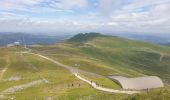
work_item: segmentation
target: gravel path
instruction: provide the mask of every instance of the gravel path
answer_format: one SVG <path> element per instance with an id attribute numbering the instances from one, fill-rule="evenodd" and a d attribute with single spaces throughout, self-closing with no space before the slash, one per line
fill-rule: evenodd
<path id="1" fill-rule="evenodd" d="M 0 80 L 3 78 L 4 74 L 8 68 L 4 68 L 4 69 L 0 71 Z"/>
<path id="2" fill-rule="evenodd" d="M 10 64 L 10 62 L 9 57 L 7 57 L 6 61 L 6 65 L 5 66 L 0 72 L 0 79 L 1 81 L 3 77 L 8 68 Z"/>
<path id="3" fill-rule="evenodd" d="M 128 94 L 132 94 L 139 93 L 139 91 L 130 91 L 118 90 L 112 89 L 101 87 L 96 85 L 96 83 L 95 83 L 83 78 L 77 74 L 78 69 L 73 68 L 69 66 L 62 64 L 48 57 L 44 56 L 40 54 L 31 53 L 27 52 L 22 52 L 20 53 L 24 53 L 36 55 L 40 57 L 48 60 L 58 65 L 70 70 L 75 76 L 76 77 L 85 82 L 92 86 L 94 88 L 98 90 L 112 93 L 119 93 Z"/>
<path id="4" fill-rule="evenodd" d="M 78 73 L 74 73 L 75 76 L 81 80 L 89 84 L 94 88 L 98 90 L 105 91 L 105 92 L 118 93 L 128 94 L 132 94 L 139 93 L 139 91 L 128 91 L 118 90 L 106 88 L 99 86 L 95 83 L 86 79 L 81 77 L 81 76 L 78 75 Z"/>

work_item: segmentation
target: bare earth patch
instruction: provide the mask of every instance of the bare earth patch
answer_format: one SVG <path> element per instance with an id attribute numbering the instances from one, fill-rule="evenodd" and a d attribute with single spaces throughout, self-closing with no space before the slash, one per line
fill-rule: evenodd
<path id="1" fill-rule="evenodd" d="M 33 81 L 29 83 L 21 85 L 15 86 L 12 87 L 5 90 L 0 93 L 0 98 L 2 99 L 7 97 L 4 95 L 12 94 L 18 91 L 20 91 L 27 88 L 32 87 L 32 86 L 44 83 L 48 83 L 48 81 L 44 79 L 43 80 L 39 80 Z"/>

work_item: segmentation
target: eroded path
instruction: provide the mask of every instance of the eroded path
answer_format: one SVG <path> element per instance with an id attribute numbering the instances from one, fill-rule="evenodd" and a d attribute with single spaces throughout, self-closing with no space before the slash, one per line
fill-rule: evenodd
<path id="1" fill-rule="evenodd" d="M 0 99 L 5 99 L 9 98 L 9 95 L 22 90 L 29 88 L 35 85 L 44 84 L 42 83 L 46 84 L 44 83 L 49 83 L 49 81 L 43 77 L 38 74 L 41 79 L 28 82 L 29 83 L 20 84 L 9 87 L 0 92 Z M 8 71 L 8 67 L 10 69 L 9 67 L 11 66 L 10 56 L 6 56 L 3 58 L 7 61 L 5 61 L 5 65 L 3 69 L 1 70 L 0 71 L 0 81 L 3 79 L 4 82 L 4 76 L 6 71 Z M 25 63 L 32 67 L 32 69 L 37 70 L 36 66 L 34 66 L 23 57 L 23 55 L 18 55 L 16 56 L 20 56 L 23 58 L 19 59 L 20 60 L 22 59 L 24 62 Z"/>
<path id="2" fill-rule="evenodd" d="M 82 77 L 77 73 L 74 73 L 75 76 L 81 80 L 89 84 L 94 88 L 98 90 L 107 92 L 116 93 L 130 94 L 140 93 L 138 92 L 140 91 L 128 91 L 118 90 L 106 88 L 99 86 L 95 83 L 86 79 Z"/>
<path id="3" fill-rule="evenodd" d="M 0 93 L 0 98 L 2 99 L 7 97 L 4 95 L 11 94 L 12 94 L 18 91 L 20 91 L 27 88 L 32 87 L 32 86 L 44 83 L 48 83 L 48 81 L 44 79 L 42 80 L 38 80 L 34 81 L 24 84 L 16 86 L 11 87 L 5 90 Z"/>
<path id="4" fill-rule="evenodd" d="M 96 85 L 96 83 L 94 83 L 86 79 L 81 77 L 82 76 L 79 76 L 77 72 L 79 70 L 74 68 L 73 68 L 69 66 L 62 64 L 61 63 L 50 58 L 42 55 L 41 54 L 37 54 L 28 52 L 20 52 L 23 53 L 36 55 L 40 57 L 48 60 L 58 65 L 67 69 L 71 71 L 75 76 L 76 77 L 81 80 L 87 83 L 93 87 L 94 88 L 101 91 L 113 93 L 119 93 L 128 94 L 132 94 L 139 93 L 139 91 L 128 91 L 120 90 L 112 89 L 101 87 Z"/>
<path id="5" fill-rule="evenodd" d="M 6 58 L 6 64 L 4 68 L 0 71 L 0 79 L 1 81 L 3 77 L 8 68 L 10 64 L 10 61 L 9 56 L 4 57 Z"/>

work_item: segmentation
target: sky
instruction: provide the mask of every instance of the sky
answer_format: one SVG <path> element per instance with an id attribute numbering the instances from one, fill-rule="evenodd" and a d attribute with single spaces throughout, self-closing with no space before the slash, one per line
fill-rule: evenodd
<path id="1" fill-rule="evenodd" d="M 0 0 L 0 32 L 20 32 L 41 33 L 45 33 L 49 34 L 52 33 L 56 34 L 67 33 L 90 32 L 108 32 L 112 33 L 117 32 L 132 32 L 141 33 L 170 34 L 170 0 Z"/>

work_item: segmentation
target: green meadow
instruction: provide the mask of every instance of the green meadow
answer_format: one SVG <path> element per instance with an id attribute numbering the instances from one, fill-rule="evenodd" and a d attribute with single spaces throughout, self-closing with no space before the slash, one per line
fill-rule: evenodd
<path id="1" fill-rule="evenodd" d="M 82 36 L 76 36 L 69 40 L 53 45 L 33 45 L 29 47 L 35 53 L 39 53 L 43 55 L 51 58 L 64 64 L 81 70 L 80 73 L 81 76 L 90 80 L 97 82 L 98 84 L 108 88 L 117 89 L 122 89 L 119 85 L 110 80 L 107 76 L 112 75 L 119 75 L 127 77 L 135 77 L 147 75 L 154 75 L 159 76 L 163 81 L 166 87 L 159 89 L 155 89 L 137 94 L 130 95 L 109 93 L 96 90 L 86 83 L 74 77 L 70 71 L 59 66 L 47 60 L 35 55 L 29 54 L 23 54 L 19 52 L 23 51 L 27 51 L 22 48 L 18 47 L 5 48 L 5 47 L 0 48 L 0 77 L 1 75 L 0 84 L 0 97 L 5 100 L 9 100 L 10 98 L 14 98 L 14 100 L 156 100 L 169 100 L 170 89 L 169 85 L 170 81 L 170 48 L 168 47 L 153 44 L 137 41 L 122 38 L 118 37 L 98 35 L 90 36 L 86 35 L 85 38 Z M 19 89 L 18 91 L 7 93 L 3 92 L 15 86 L 21 86 L 38 80 L 46 80 L 39 84 L 35 84 L 26 88 Z M 3 68 L 5 71 L 3 72 Z"/>

